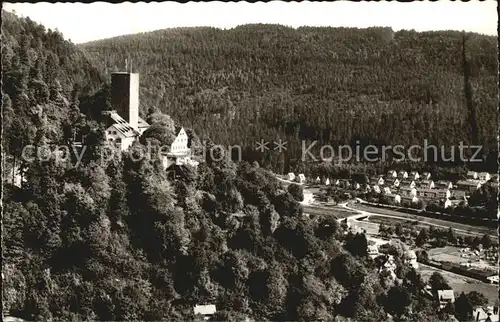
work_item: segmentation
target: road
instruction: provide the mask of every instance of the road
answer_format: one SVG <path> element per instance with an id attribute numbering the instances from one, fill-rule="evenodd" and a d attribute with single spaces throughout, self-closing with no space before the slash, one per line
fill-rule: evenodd
<path id="1" fill-rule="evenodd" d="M 357 211 L 365 215 L 376 215 L 374 216 L 393 218 L 403 220 L 416 220 L 426 224 L 441 228 L 448 229 L 451 227 L 457 232 L 468 235 L 481 237 L 486 234 L 495 239 L 498 238 L 495 230 L 490 228 L 473 226 L 432 218 L 409 214 L 387 209 L 374 207 L 364 204 L 357 204 L 351 203 L 343 207 L 352 211 Z"/>
<path id="2" fill-rule="evenodd" d="M 328 207 L 317 205 L 313 205 L 308 202 L 302 204 L 305 213 L 320 215 L 332 215 L 342 220 L 347 217 L 349 221 L 360 222 L 364 225 L 368 225 L 369 221 L 361 221 L 357 220 L 364 217 L 375 216 L 391 218 L 402 220 L 415 220 L 430 226 L 437 227 L 441 229 L 448 229 L 451 227 L 457 232 L 464 235 L 469 235 L 475 237 L 481 237 L 486 234 L 494 239 L 498 239 L 497 231 L 492 228 L 473 226 L 444 220 L 405 213 L 383 208 L 371 207 L 367 204 L 363 204 L 361 200 L 357 200 L 361 202 L 357 203 L 352 202 L 339 204 L 338 206 Z M 313 194 L 316 189 L 303 185 L 304 189 L 304 194 Z M 276 178 L 287 185 L 293 182 L 289 181 L 278 177 Z M 370 224 L 374 225 L 379 226 L 375 223 Z"/>
<path id="3" fill-rule="evenodd" d="M 306 213 L 318 215 L 331 215 L 335 216 L 341 220 L 348 217 L 348 221 L 361 222 L 357 219 L 373 216 L 392 218 L 402 220 L 416 220 L 431 226 L 437 227 L 443 229 L 447 229 L 451 227 L 457 232 L 466 235 L 481 237 L 486 234 L 495 239 L 498 238 L 496 234 L 492 233 L 492 229 L 470 226 L 438 219 L 424 217 L 416 215 L 413 215 L 386 209 L 373 207 L 357 203 L 350 202 L 348 203 L 342 203 L 332 207 L 327 207 L 308 205 L 303 205 L 304 212 Z M 364 226 L 370 222 L 362 221 Z M 370 224 L 379 226 L 375 223 Z"/>

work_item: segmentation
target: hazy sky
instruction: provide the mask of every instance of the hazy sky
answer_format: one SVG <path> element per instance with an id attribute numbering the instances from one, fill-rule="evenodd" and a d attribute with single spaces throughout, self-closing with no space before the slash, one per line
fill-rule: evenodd
<path id="1" fill-rule="evenodd" d="M 309 2 L 293 3 L 275 2 L 250 4 L 246 2 L 228 3 L 221 2 L 180 4 L 175 2 L 153 3 L 133 3 L 112 4 L 100 2 L 90 4 L 72 3 L 38 3 L 34 4 L 24 3 L 14 4 L 4 3 L 4 10 L 15 11 L 18 15 L 27 16 L 51 29 L 58 29 L 66 38 L 78 43 L 121 35 L 174 27 L 201 26 L 212 26 L 222 28 L 229 28 L 248 23 L 275 23 L 294 27 L 305 26 L 339 26 L 352 27 L 391 26 L 394 30 L 407 29 L 414 29 L 418 31 L 435 30 L 466 30 L 491 35 L 497 35 L 497 4 L 495 0 L 464 2 L 452 2 L 443 0 L 438 2 L 420 2 L 408 3 L 386 2 L 331 2 L 313 3 Z"/>

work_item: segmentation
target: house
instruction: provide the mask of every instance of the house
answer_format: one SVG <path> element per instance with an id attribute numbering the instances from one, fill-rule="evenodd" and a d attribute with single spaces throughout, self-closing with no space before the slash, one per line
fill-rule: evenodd
<path id="1" fill-rule="evenodd" d="M 499 275 L 495 275 L 487 277 L 488 282 L 492 284 L 499 284 Z"/>
<path id="2" fill-rule="evenodd" d="M 388 186 L 393 187 L 399 187 L 400 183 L 399 179 L 395 178 L 389 178 L 385 180 L 385 184 Z"/>
<path id="3" fill-rule="evenodd" d="M 420 177 L 421 179 L 426 180 L 430 180 L 431 178 L 431 173 L 429 172 L 423 172 Z"/>
<path id="4" fill-rule="evenodd" d="M 400 195 L 401 202 L 407 202 L 415 204 L 418 203 L 419 200 L 418 197 L 409 195 Z"/>
<path id="5" fill-rule="evenodd" d="M 359 183 L 355 183 L 354 186 L 355 190 L 359 190 L 361 186 L 360 185 Z"/>
<path id="6" fill-rule="evenodd" d="M 447 189 L 419 189 L 417 192 L 417 196 L 422 198 L 431 199 L 437 199 L 435 198 L 441 199 L 445 199 L 443 198 L 449 199 L 451 196 L 451 192 Z"/>
<path id="7" fill-rule="evenodd" d="M 417 195 L 417 190 L 415 188 L 407 187 L 400 187 L 399 191 L 400 191 L 401 196 L 407 196 L 416 197 Z"/>
<path id="8" fill-rule="evenodd" d="M 450 207 L 454 204 L 453 203 L 450 199 L 446 199 L 444 203 L 444 207 L 445 209 Z"/>
<path id="9" fill-rule="evenodd" d="M 464 200 L 469 194 L 469 192 L 464 190 L 452 190 L 452 197 L 456 198 L 454 199 L 459 199 Z"/>
<path id="10" fill-rule="evenodd" d="M 105 136 L 105 140 L 110 144 L 122 150 L 127 150 L 132 144 L 134 140 L 140 136 L 143 132 L 149 128 L 149 124 L 139 116 L 139 74 L 135 73 L 121 72 L 111 73 L 111 105 L 114 110 L 102 111 L 103 121 L 106 125 Z"/>
<path id="11" fill-rule="evenodd" d="M 388 187 L 386 186 L 383 188 L 384 194 L 389 195 L 391 194 L 391 189 Z"/>
<path id="12" fill-rule="evenodd" d="M 380 255 L 377 245 L 368 245 L 367 251 L 368 249 L 368 254 L 372 259 Z"/>
<path id="13" fill-rule="evenodd" d="M 473 171 L 468 171 L 467 174 L 467 179 L 470 180 L 477 180 L 478 178 L 478 173 Z"/>
<path id="14" fill-rule="evenodd" d="M 134 129 L 130 124 L 115 111 L 103 111 L 102 114 L 105 120 L 105 124 L 108 126 L 105 132 L 105 139 L 108 144 L 117 148 L 123 151 L 127 150 L 132 144 L 140 135 L 139 131 Z"/>
<path id="15" fill-rule="evenodd" d="M 398 174 L 398 178 L 403 179 L 408 179 L 408 172 L 404 171 L 399 171 Z"/>
<path id="16" fill-rule="evenodd" d="M 448 189 L 453 189 L 453 185 L 452 182 L 448 181 L 446 181 L 440 180 L 435 183 L 435 188 Z"/>
<path id="17" fill-rule="evenodd" d="M 338 178 L 336 181 L 335 179 L 335 184 L 336 186 L 340 185 L 340 181 Z"/>
<path id="18" fill-rule="evenodd" d="M 196 305 L 193 310 L 195 315 L 203 315 L 205 320 L 208 320 L 210 316 L 216 313 L 216 306 L 214 305 Z"/>
<path id="19" fill-rule="evenodd" d="M 327 178 L 325 184 L 326 185 L 330 185 L 330 180 L 331 179 Z"/>
<path id="20" fill-rule="evenodd" d="M 416 253 L 412 250 L 408 250 L 405 257 L 405 264 L 406 264 L 415 269 L 418 269 L 418 265 Z"/>
<path id="21" fill-rule="evenodd" d="M 455 303 L 454 292 L 453 290 L 438 290 L 437 293 L 438 300 L 440 305 L 440 309 L 442 309 L 448 305 L 450 303 Z"/>
<path id="22" fill-rule="evenodd" d="M 481 172 L 477 174 L 478 176 L 478 180 L 483 181 L 481 182 L 485 182 L 491 179 L 491 175 L 487 172 Z"/>
<path id="23" fill-rule="evenodd" d="M 287 179 L 290 181 L 294 181 L 296 176 L 295 175 L 293 172 L 291 172 L 287 174 Z"/>
<path id="24" fill-rule="evenodd" d="M 383 177 L 381 176 L 380 176 L 377 181 L 377 184 L 380 185 L 384 185 L 384 181 L 385 182 Z"/>
<path id="25" fill-rule="evenodd" d="M 484 308 L 485 307 L 480 307 L 474 308 L 472 316 L 473 316 L 474 320 L 474 321 L 481 322 L 497 322 L 499 321 L 498 308 L 496 307 L 490 307 L 492 306 Z"/>
<path id="26" fill-rule="evenodd" d="M 468 180 L 464 181 L 465 180 L 459 180 L 456 185 L 458 189 L 467 191 L 470 193 L 471 193 L 477 190 L 481 187 L 481 183 L 477 181 L 472 181 Z"/>
<path id="27" fill-rule="evenodd" d="M 299 174 L 297 178 L 295 179 L 298 180 L 299 183 L 302 184 L 306 181 L 305 175 L 303 174 Z"/>
<path id="28" fill-rule="evenodd" d="M 387 174 L 387 177 L 390 178 L 397 178 L 397 172 L 394 170 L 389 170 Z"/>
<path id="29" fill-rule="evenodd" d="M 381 190 L 379 186 L 377 185 L 373 185 L 372 187 L 374 192 L 377 193 L 381 193 Z"/>
<path id="30" fill-rule="evenodd" d="M 387 257 L 387 261 L 382 265 L 383 269 L 394 272 L 394 271 L 397 267 L 396 263 L 395 263 L 393 255 L 388 255 Z"/>
<path id="31" fill-rule="evenodd" d="M 414 180 L 419 180 L 420 176 L 418 172 L 416 171 L 411 171 L 409 177 L 410 178 Z"/>
<path id="32" fill-rule="evenodd" d="M 415 188 L 416 186 L 416 184 L 414 180 L 401 180 L 400 185 L 402 187 L 406 187 Z"/>
<path id="33" fill-rule="evenodd" d="M 166 170 L 171 164 L 183 165 L 184 164 L 192 164 L 191 155 L 191 151 L 188 146 L 188 135 L 183 127 L 175 127 L 175 137 L 174 139 L 168 148 L 168 151 L 164 152 L 160 152 L 163 159 L 163 165 Z"/>
<path id="34" fill-rule="evenodd" d="M 321 180 L 319 176 L 318 176 L 315 181 L 317 182 L 315 183 L 321 183 Z"/>
<path id="35" fill-rule="evenodd" d="M 434 181 L 425 179 L 421 181 L 420 182 L 419 187 L 427 189 L 433 189 L 435 188 L 435 184 Z"/>
<path id="36" fill-rule="evenodd" d="M 399 204 L 401 203 L 401 196 L 399 195 L 395 195 L 394 198 L 394 203 Z"/>
<path id="37" fill-rule="evenodd" d="M 389 186 L 390 187 L 394 186 L 395 178 L 391 177 L 387 178 L 385 180 L 385 185 Z"/>

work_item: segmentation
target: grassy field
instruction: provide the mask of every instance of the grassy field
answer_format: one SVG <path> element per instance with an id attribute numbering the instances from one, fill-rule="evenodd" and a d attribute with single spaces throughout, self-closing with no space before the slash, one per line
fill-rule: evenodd
<path id="1" fill-rule="evenodd" d="M 464 263 L 471 261 L 473 267 L 482 269 L 486 269 L 492 271 L 496 271 L 497 267 L 496 263 L 492 262 L 485 262 L 483 256 L 478 256 L 471 252 L 461 253 L 459 247 L 451 246 L 447 246 L 442 248 L 436 248 L 428 250 L 429 259 L 439 262 L 447 262 L 459 264 Z M 468 257 L 462 257 L 462 255 L 467 253 Z"/>
<path id="2" fill-rule="evenodd" d="M 471 278 L 466 277 L 450 272 L 428 266 L 419 263 L 419 271 L 425 281 L 435 272 L 440 272 L 448 282 L 453 289 L 455 294 L 455 298 L 459 296 L 461 292 L 467 293 L 472 291 L 476 291 L 481 293 L 485 295 L 488 300 L 490 305 L 494 305 L 497 300 L 499 296 L 498 287 L 497 285 L 484 283 Z"/>
<path id="3" fill-rule="evenodd" d="M 337 218 L 344 218 L 357 214 L 357 213 L 334 206 L 332 207 L 323 207 L 313 206 L 309 205 L 309 206 L 304 205 L 303 208 L 304 213 L 307 213 L 311 215 L 329 215 L 334 216 Z"/>

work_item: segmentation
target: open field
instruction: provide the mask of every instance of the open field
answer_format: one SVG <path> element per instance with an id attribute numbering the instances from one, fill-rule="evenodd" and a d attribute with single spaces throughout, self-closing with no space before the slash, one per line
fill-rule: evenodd
<path id="1" fill-rule="evenodd" d="M 489 301 L 489 305 L 494 305 L 498 299 L 499 295 L 498 289 L 498 285 L 484 283 L 474 279 L 460 275 L 447 271 L 432 267 L 419 263 L 419 271 L 425 282 L 435 272 L 440 272 L 452 287 L 455 293 L 455 297 L 459 296 L 461 292 L 467 293 L 473 291 L 477 291 L 484 294 Z"/>
<path id="2" fill-rule="evenodd" d="M 492 261 L 484 261 L 484 254 L 479 254 L 482 256 L 479 256 L 470 251 L 462 253 L 459 247 L 451 246 L 447 246 L 442 248 L 436 248 L 428 250 L 429 259 L 439 262 L 447 262 L 459 264 L 464 263 L 470 262 L 472 268 L 484 269 L 489 270 L 493 272 L 497 270 L 497 265 Z M 463 255 L 467 255 L 467 257 L 462 257 Z"/>
<path id="3" fill-rule="evenodd" d="M 346 218 L 358 214 L 355 212 L 340 208 L 335 206 L 329 207 L 310 205 L 303 205 L 303 209 L 304 213 L 307 213 L 311 215 L 327 215 L 334 216 L 337 218 Z"/>

